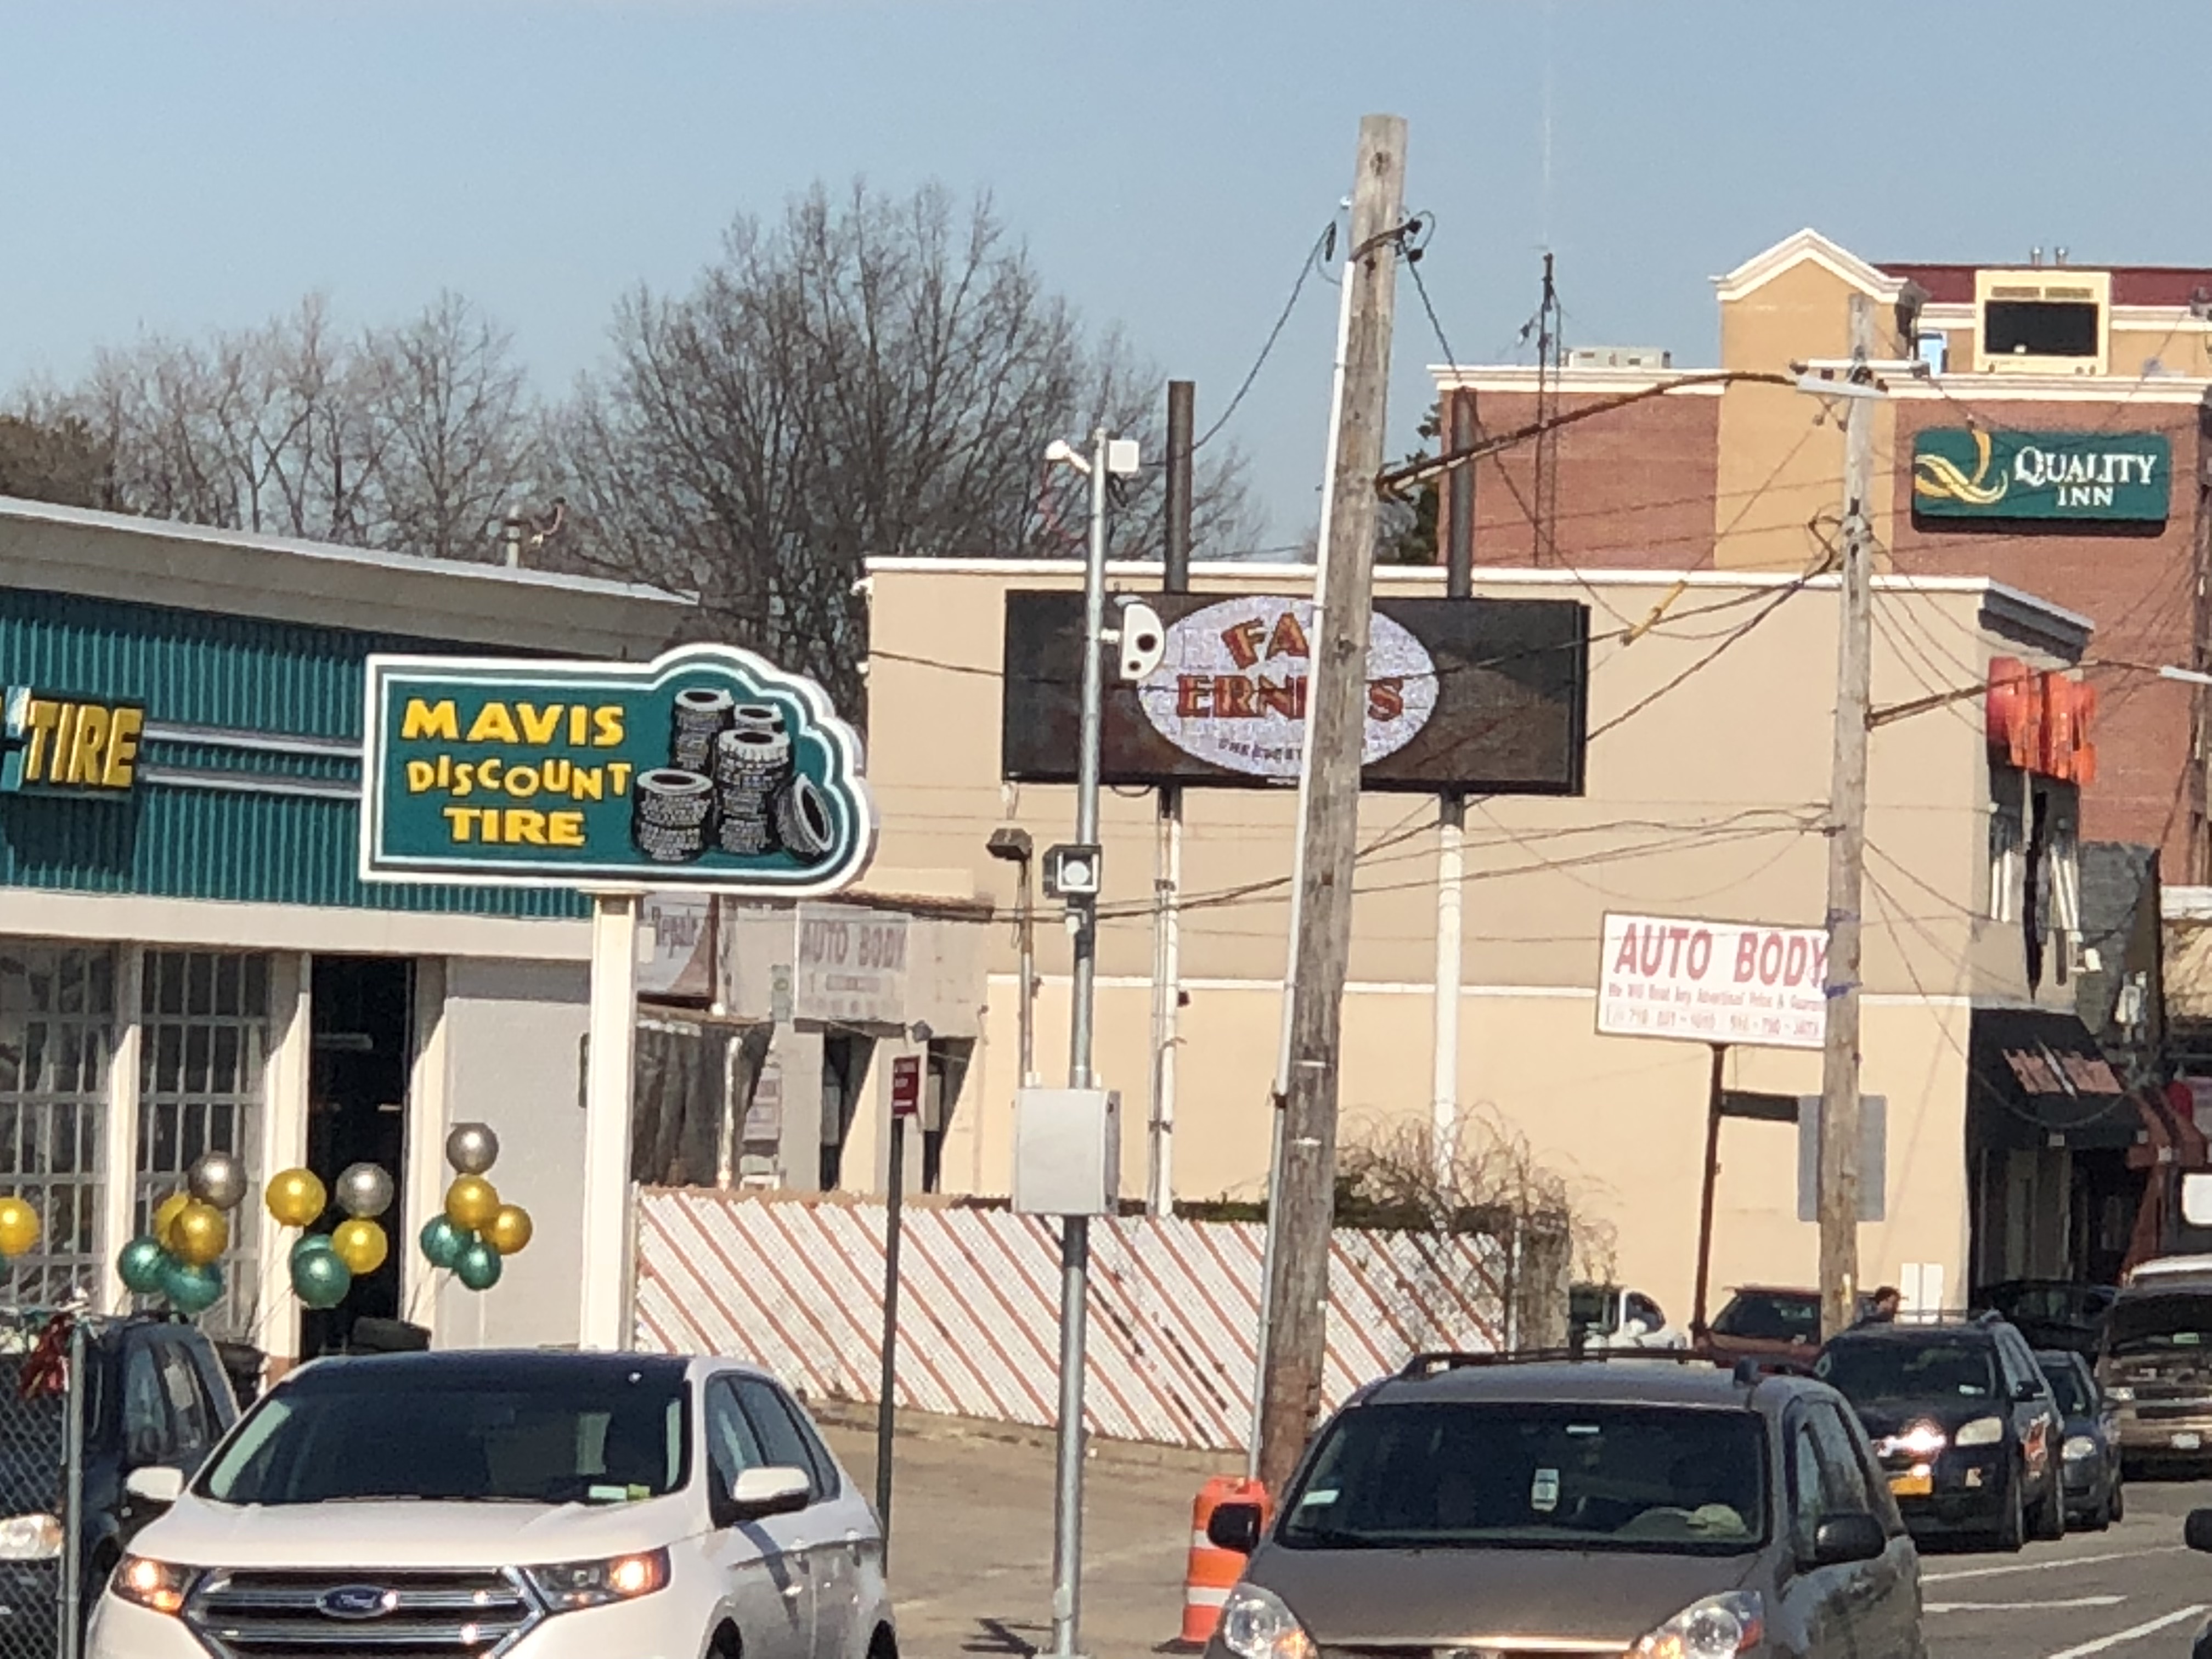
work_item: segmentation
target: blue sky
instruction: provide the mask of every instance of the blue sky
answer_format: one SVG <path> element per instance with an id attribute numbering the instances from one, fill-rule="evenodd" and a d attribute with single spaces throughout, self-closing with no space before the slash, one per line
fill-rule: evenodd
<path id="1" fill-rule="evenodd" d="M 1556 251 L 1569 343 L 1664 345 L 1692 364 L 1713 351 L 1710 276 L 1808 222 L 1873 258 L 1998 259 L 2063 243 L 2076 262 L 2212 263 L 2202 219 L 2209 168 L 2196 113 L 2212 47 L 2212 8 L 2155 0 L 2114 9 L 2017 0 L 1964 4 L 1432 0 L 1416 6 L 1300 0 L 1125 0 L 1104 8 L 1022 0 L 599 0 L 114 4 L 0 0 L 0 378 L 73 374 L 99 342 L 255 321 L 320 287 L 352 322 L 395 317 L 450 285 L 502 319 L 550 392 L 599 358 L 611 302 L 630 283 L 684 283 L 738 209 L 769 212 L 815 178 L 990 187 L 1047 273 L 1095 322 L 1117 322 L 1162 372 L 1195 379 L 1206 424 L 1248 368 L 1312 239 L 1347 188 L 1358 116 L 1386 109 L 1409 118 L 1410 201 L 1440 216 L 1424 273 L 1460 355 L 1495 361 L 1534 306 L 1540 248 Z M 1231 434 L 1248 453 L 1273 539 L 1294 539 L 1311 520 L 1323 437 L 1334 294 L 1315 283 Z M 1410 446 L 1437 348 L 1408 286 L 1401 295 L 1393 448 Z"/>

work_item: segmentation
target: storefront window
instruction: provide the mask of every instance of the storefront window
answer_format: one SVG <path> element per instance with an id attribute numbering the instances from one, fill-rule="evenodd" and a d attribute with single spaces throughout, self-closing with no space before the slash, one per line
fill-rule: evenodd
<path id="1" fill-rule="evenodd" d="M 16 1307 L 52 1307 L 68 1300 L 74 1290 L 96 1295 L 106 1249 L 100 1230 L 108 1072 L 114 1039 L 114 962 L 107 951 L 0 942 L 0 1190 L 20 1194 L 38 1208 L 42 1225 L 38 1245 L 4 1273 L 7 1298 Z"/>
<path id="2" fill-rule="evenodd" d="M 160 1200 L 181 1185 L 192 1162 L 209 1149 L 231 1152 L 258 1176 L 266 1176 L 262 1166 L 264 1078 L 270 1037 L 270 961 L 266 955 L 185 951 L 148 951 L 143 975 L 141 1095 L 137 1167 L 136 1224 L 143 1232 Z M 222 1261 L 227 1294 L 199 1322 L 214 1335 L 242 1338 L 249 1334 L 258 1310 L 258 1291 L 254 1210 L 243 1206 L 233 1217 L 233 1245 Z"/>

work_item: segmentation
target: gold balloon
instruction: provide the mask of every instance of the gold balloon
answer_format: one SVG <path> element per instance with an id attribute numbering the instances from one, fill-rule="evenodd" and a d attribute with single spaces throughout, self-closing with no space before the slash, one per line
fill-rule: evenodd
<path id="1" fill-rule="evenodd" d="M 28 1251 L 38 1241 L 40 1231 L 40 1220 L 36 1211 L 28 1202 L 16 1196 L 0 1199 L 0 1257 L 13 1259 Z"/>
<path id="2" fill-rule="evenodd" d="M 269 1212 L 281 1225 L 304 1228 L 314 1223 L 328 1206 L 327 1194 L 322 1181 L 307 1169 L 297 1168 L 281 1172 L 270 1181 L 264 1196 Z"/>
<path id="3" fill-rule="evenodd" d="M 383 1228 L 372 1219 L 355 1218 L 340 1224 L 331 1234 L 331 1248 L 349 1272 L 357 1277 L 372 1273 L 385 1262 L 388 1254 L 388 1241 Z"/>
<path id="4" fill-rule="evenodd" d="M 483 1237 L 503 1257 L 518 1254 L 526 1247 L 534 1234 L 533 1224 L 526 1210 L 516 1205 L 502 1204 L 483 1231 Z"/>
<path id="5" fill-rule="evenodd" d="M 501 1203 L 494 1185 L 479 1176 L 460 1176 L 450 1186 L 446 1195 L 445 1213 L 453 1224 L 462 1231 L 473 1232 L 489 1225 L 497 1215 Z"/>
<path id="6" fill-rule="evenodd" d="M 173 1248 L 172 1231 L 175 1222 L 180 1213 L 192 1201 L 189 1190 L 179 1189 L 163 1199 L 153 1212 L 150 1230 L 153 1237 L 167 1249 Z"/>
<path id="7" fill-rule="evenodd" d="M 212 1265 L 222 1254 L 230 1242 L 228 1218 L 211 1205 L 195 1200 L 190 1200 L 178 1212 L 169 1228 L 169 1249 L 172 1254 L 188 1264 L 197 1266 Z"/>

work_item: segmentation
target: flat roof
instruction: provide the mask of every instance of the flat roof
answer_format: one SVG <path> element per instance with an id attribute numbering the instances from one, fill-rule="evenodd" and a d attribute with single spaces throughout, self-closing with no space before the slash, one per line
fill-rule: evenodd
<path id="1" fill-rule="evenodd" d="M 0 585 L 374 633 L 618 657 L 650 656 L 667 642 L 697 599 L 649 586 L 524 568 L 435 559 L 0 496 Z"/>

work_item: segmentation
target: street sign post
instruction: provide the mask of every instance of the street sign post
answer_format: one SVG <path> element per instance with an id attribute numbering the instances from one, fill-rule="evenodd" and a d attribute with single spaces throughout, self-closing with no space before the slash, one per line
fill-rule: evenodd
<path id="1" fill-rule="evenodd" d="M 885 1260 L 877 1453 L 877 1508 L 884 1534 L 887 1563 L 892 1486 L 896 1328 L 904 1176 L 904 1152 L 908 1125 L 920 1118 L 924 1071 L 921 1055 L 910 1054 L 895 1057 L 891 1070 L 891 1115 L 888 1170 Z"/>

